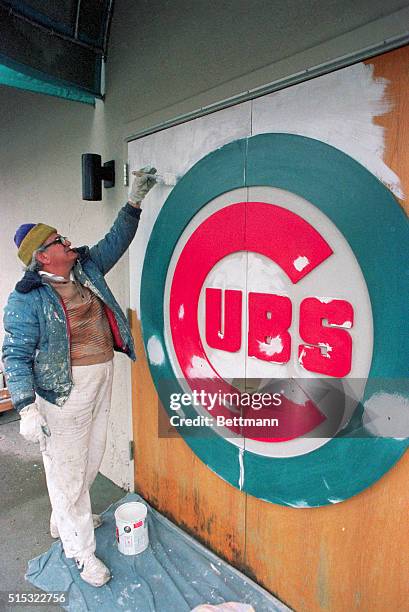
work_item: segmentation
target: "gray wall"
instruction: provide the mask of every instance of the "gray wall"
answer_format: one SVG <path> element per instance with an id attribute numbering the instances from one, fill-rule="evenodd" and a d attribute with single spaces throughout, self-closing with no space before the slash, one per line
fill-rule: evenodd
<path id="1" fill-rule="evenodd" d="M 69 236 L 74 245 L 91 244 L 105 233 L 114 219 L 117 211 L 126 199 L 126 191 L 120 188 L 105 193 L 103 202 L 82 202 L 81 197 L 81 180 L 80 176 L 81 154 L 87 151 L 93 151 L 119 159 L 123 155 L 121 146 L 106 151 L 104 144 L 106 131 L 105 109 L 101 101 L 95 108 L 54 98 L 6 88 L 0 88 L 0 113 L 2 117 L 0 131 L 0 254 L 2 269 L 0 292 L 0 307 L 2 311 L 8 295 L 22 274 L 22 265 L 16 256 L 16 250 L 13 240 L 15 230 L 21 223 L 41 221 L 53 225 L 63 234 Z M 126 356 L 117 355 L 116 366 L 113 414 L 103 472 L 119 484 L 128 488 L 132 482 L 132 472 L 128 457 L 128 442 L 130 434 L 129 369 Z M 127 255 L 121 261 L 109 275 L 109 282 L 123 307 L 128 304 Z M 0 333 L 2 343 L 3 331 L 1 326 Z"/>
<path id="2" fill-rule="evenodd" d="M 383 44 L 404 34 L 408 38 L 409 6 L 408 0 L 328 0 L 288 0 L 282 3 L 275 0 L 137 0 L 116 0 L 107 71 L 107 110 L 115 109 L 123 119 L 122 135 L 126 137 L 141 129 L 252 89 L 296 75 L 303 79 L 305 71 L 348 55 L 360 56 L 363 50 Z"/>
<path id="3" fill-rule="evenodd" d="M 392 12 L 407 6 L 407 2 L 389 1 L 387 10 L 379 0 L 357 2 L 353 0 L 277 3 L 266 0 L 239 0 L 227 2 L 216 0 L 117 0 L 111 32 L 108 67 L 106 103 L 98 102 L 95 109 L 81 104 L 7 88 L 0 86 L 0 253 L 2 268 L 0 291 L 0 309 L 4 306 L 8 294 L 21 274 L 12 239 L 16 228 L 21 223 L 42 221 L 54 225 L 75 244 L 93 243 L 107 230 L 126 197 L 126 188 L 121 186 L 121 167 L 127 156 L 126 138 L 144 128 L 250 89 L 304 70 L 338 56 L 357 51 L 378 40 L 399 35 L 409 20 L 408 10 L 389 16 Z M 108 444 L 102 471 L 120 485 L 132 487 L 132 468 L 128 459 L 128 441 L 131 435 L 129 365 L 125 357 L 117 355 L 113 408 Z M 80 156 L 84 152 L 98 152 L 105 160 L 116 159 L 118 175 L 118 187 L 104 192 L 102 204 L 81 202 Z M 128 262 L 125 256 L 109 276 L 109 281 L 123 308 L 128 304 Z"/>

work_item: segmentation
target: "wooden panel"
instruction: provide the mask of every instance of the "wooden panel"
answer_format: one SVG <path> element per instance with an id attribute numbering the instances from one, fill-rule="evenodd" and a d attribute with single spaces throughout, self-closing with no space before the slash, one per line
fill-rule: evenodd
<path id="1" fill-rule="evenodd" d="M 293 509 L 272 505 L 249 496 L 247 502 L 246 541 L 246 563 L 257 575 L 258 581 L 299 612 L 303 611 L 330 610 L 334 612 L 349 610 L 379 612 L 387 606 L 394 610 L 409 610 L 408 556 L 409 534 L 407 527 L 409 500 L 409 490 L 406 483 L 409 466 L 409 452 L 396 465 L 377 483 L 359 495 L 338 505 L 313 509 Z M 406 199 L 400 202 L 409 213 L 409 95 L 409 46 L 367 61 L 374 65 L 374 75 L 389 80 L 387 93 L 393 105 L 391 112 L 375 120 L 385 128 L 386 144 L 385 162 L 399 176 Z"/>
<path id="2" fill-rule="evenodd" d="M 10 394 L 7 388 L 3 388 L 5 389 L 0 389 L 0 413 L 3 412 L 13 409 L 13 405 L 10 398 Z M 0 375 L 2 376 L 1 372 Z"/>
<path id="3" fill-rule="evenodd" d="M 356 497 L 337 505 L 313 509 L 294 509 L 277 506 L 249 497 L 247 501 L 246 546 L 246 563 L 255 570 L 259 582 L 299 612 L 306 611 L 330 610 L 334 612 L 353 610 L 380 612 L 384 610 L 386 601 L 393 610 L 408 610 L 409 586 L 407 576 L 409 570 L 407 516 L 409 504 L 409 490 L 405 483 L 409 467 L 409 455 L 407 452 L 402 460 L 380 481 Z"/>
<path id="4" fill-rule="evenodd" d="M 198 459 L 180 436 L 175 433 L 175 437 L 158 437 L 158 417 L 166 421 L 165 411 L 159 402 L 151 377 L 143 346 L 140 323 L 137 319 L 135 311 L 130 311 L 130 317 L 132 330 L 136 344 L 137 360 L 132 366 L 132 385 L 133 425 L 135 449 L 135 489 L 156 508 L 194 536 L 237 567 L 244 567 L 244 544 L 245 508 L 246 498 L 238 490 L 224 482 Z"/>
<path id="5" fill-rule="evenodd" d="M 386 149 L 384 157 L 385 163 L 399 176 L 403 191 L 406 196 L 405 200 L 399 201 L 409 215 L 409 156 L 408 152 L 409 136 L 409 45 L 382 55 L 365 62 L 374 66 L 374 76 L 388 79 L 387 96 L 393 104 L 390 112 L 375 119 L 376 123 L 384 127 L 386 131 Z"/>
<path id="6" fill-rule="evenodd" d="M 11 401 L 12 400 L 2 400 L 0 403 L 0 412 L 4 412 L 13 409 L 13 405 Z"/>

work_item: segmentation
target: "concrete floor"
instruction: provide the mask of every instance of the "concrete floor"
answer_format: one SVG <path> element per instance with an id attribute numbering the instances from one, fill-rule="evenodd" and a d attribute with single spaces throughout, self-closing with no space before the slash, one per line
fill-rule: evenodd
<path id="1" fill-rule="evenodd" d="M 49 534 L 50 503 L 48 497 L 42 460 L 38 445 L 26 442 L 19 434 L 19 417 L 15 411 L 0 413 L 0 611 L 24 610 L 24 612 L 53 611 L 61 608 L 51 605 L 32 606 L 28 605 L 5 606 L 5 593 L 14 592 L 34 593 L 41 592 L 26 581 L 24 577 L 28 561 L 46 551 L 54 541 Z M 100 513 L 110 505 L 125 495 L 125 491 L 113 484 L 110 480 L 99 474 L 91 490 L 91 496 L 94 513 Z"/>

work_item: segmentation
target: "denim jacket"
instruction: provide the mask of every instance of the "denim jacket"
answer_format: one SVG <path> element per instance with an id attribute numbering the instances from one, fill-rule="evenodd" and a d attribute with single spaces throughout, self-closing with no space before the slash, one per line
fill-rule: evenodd
<path id="1" fill-rule="evenodd" d="M 25 406 L 35 401 L 35 394 L 58 406 L 62 406 L 67 399 L 73 386 L 70 355 L 70 332 L 64 304 L 55 290 L 37 272 L 27 271 L 10 295 L 4 313 L 4 325 L 5 333 L 2 358 L 8 387 L 14 407 L 19 411 Z M 135 350 L 129 325 L 125 316 L 110 290 L 104 278 L 106 274 L 126 251 L 134 236 L 139 222 L 140 210 L 127 203 L 120 211 L 112 227 L 105 237 L 92 247 L 81 247 L 77 249 L 79 256 L 73 270 L 74 275 L 77 280 L 96 294 L 102 301 L 112 332 L 115 350 L 126 353 L 131 359 L 135 360 Z"/>

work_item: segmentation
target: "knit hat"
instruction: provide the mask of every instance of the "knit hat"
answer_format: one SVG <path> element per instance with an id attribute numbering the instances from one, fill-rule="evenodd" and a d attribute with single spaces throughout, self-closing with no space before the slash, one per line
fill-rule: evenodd
<path id="1" fill-rule="evenodd" d="M 27 267 L 30 263 L 34 252 L 40 247 L 48 237 L 54 233 L 58 233 L 56 229 L 50 226 L 40 223 L 36 224 L 30 223 L 22 224 L 17 230 L 14 237 L 14 241 L 18 249 L 18 256 Z"/>

